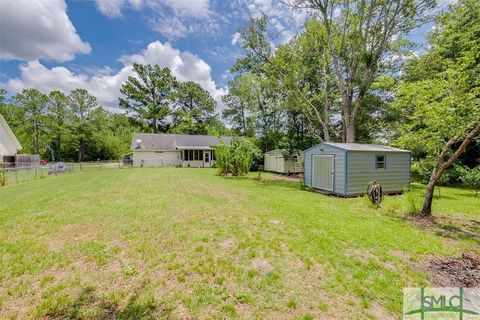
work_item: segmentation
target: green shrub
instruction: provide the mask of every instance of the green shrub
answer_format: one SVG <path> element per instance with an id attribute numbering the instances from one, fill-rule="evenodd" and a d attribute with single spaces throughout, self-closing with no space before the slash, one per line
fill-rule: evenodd
<path id="1" fill-rule="evenodd" d="M 460 179 L 462 182 L 464 186 L 471 188 L 475 190 L 475 196 L 479 195 L 478 194 L 478 190 L 480 189 L 480 166 L 477 166 L 472 169 L 470 169 L 466 167 L 462 167 L 461 172 Z"/>
<path id="2" fill-rule="evenodd" d="M 416 198 L 415 197 L 415 193 L 411 191 L 404 190 L 404 193 L 406 201 L 406 209 L 407 213 L 413 215 L 418 213 L 420 208 Z"/>
<path id="3" fill-rule="evenodd" d="M 224 175 L 229 175 L 238 176 L 245 175 L 249 172 L 252 165 L 254 155 L 259 152 L 258 148 L 249 140 L 234 140 L 228 145 L 222 144 L 215 149 L 216 159 L 216 164 L 219 174 Z"/>

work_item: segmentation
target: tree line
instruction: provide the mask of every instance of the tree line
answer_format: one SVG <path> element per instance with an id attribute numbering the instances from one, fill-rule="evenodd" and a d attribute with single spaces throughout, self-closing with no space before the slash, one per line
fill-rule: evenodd
<path id="1" fill-rule="evenodd" d="M 131 133 L 136 130 L 141 130 L 142 124 L 123 115 L 110 112 L 98 105 L 96 98 L 83 89 L 75 89 L 68 94 L 55 90 L 45 94 L 35 89 L 25 89 L 6 100 L 6 91 L 1 91 L 0 113 L 4 116 L 17 137 L 23 148 L 21 153 L 36 154 L 40 155 L 42 159 L 61 161 L 92 161 L 108 159 L 117 159 L 127 151 L 130 143 Z"/>
<path id="2" fill-rule="evenodd" d="M 473 0 L 460 0 L 435 18 L 435 27 L 429 34 L 427 51 L 421 55 L 411 51 L 413 46 L 408 36 L 413 29 L 434 18 L 435 0 L 363 1 L 291 0 L 290 10 L 309 9 L 312 15 L 305 23 L 303 29 L 288 42 L 275 46 L 267 16 L 252 19 L 241 30 L 242 55 L 231 70 L 235 78 L 229 82 L 227 95 L 223 97 L 226 108 L 222 113 L 235 129 L 245 135 L 258 137 L 260 146 L 265 151 L 280 147 L 302 150 L 316 142 L 333 141 L 389 144 L 412 150 L 415 159 L 414 172 L 427 182 L 427 191 L 422 211 L 426 216 L 430 214 L 435 186 L 445 180 L 445 175 L 458 181 L 474 181 L 464 178 L 470 171 L 460 165 L 478 166 L 480 161 L 480 148 L 478 140 L 480 133 L 480 2 Z"/>
<path id="3" fill-rule="evenodd" d="M 192 81 L 180 82 L 173 77 L 169 68 L 161 68 L 157 66 L 134 64 L 135 75 L 130 77 L 122 86 L 119 104 L 125 113 L 112 112 L 99 105 L 96 98 L 84 89 L 76 89 L 67 94 L 56 90 L 45 94 L 36 89 L 25 89 L 9 98 L 5 90 L 0 90 L 0 112 L 7 120 L 23 147 L 22 153 L 39 154 L 43 159 L 69 161 L 90 161 L 118 159 L 129 152 L 133 132 L 161 132 L 191 134 L 227 134 L 229 131 L 221 121 L 215 111 L 216 102 L 209 93 L 198 84 Z"/>

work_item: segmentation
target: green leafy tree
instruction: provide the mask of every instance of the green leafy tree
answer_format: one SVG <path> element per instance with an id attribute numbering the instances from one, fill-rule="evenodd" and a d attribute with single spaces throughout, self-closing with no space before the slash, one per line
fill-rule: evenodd
<path id="1" fill-rule="evenodd" d="M 78 152 L 77 160 L 80 161 L 84 160 L 85 151 L 87 145 L 92 140 L 93 128 L 91 124 L 91 119 L 92 113 L 98 106 L 96 97 L 89 94 L 87 90 L 83 89 L 76 89 L 71 91 L 68 97 L 68 104 L 70 112 L 73 134 L 76 141 L 75 142 Z"/>
<path id="2" fill-rule="evenodd" d="M 229 122 L 235 130 L 239 132 L 242 136 L 246 136 L 250 137 L 254 136 L 255 132 L 256 121 L 254 115 L 254 108 L 251 99 L 251 93 L 248 80 L 246 75 L 238 76 L 228 84 L 228 93 L 223 96 L 221 100 L 225 103 L 225 108 L 222 113 L 223 118 Z"/>
<path id="3" fill-rule="evenodd" d="M 120 91 L 123 96 L 119 98 L 119 103 L 121 107 L 125 109 L 127 113 L 132 115 L 137 118 L 147 122 L 151 127 L 152 132 L 157 133 L 161 125 L 165 125 L 166 118 L 171 114 L 171 107 L 173 103 L 176 81 L 168 67 L 162 68 L 157 65 L 144 65 L 135 63 L 133 67 L 136 76 L 130 76 L 126 82 L 122 86 Z"/>
<path id="4" fill-rule="evenodd" d="M 212 119 L 216 117 L 215 111 L 216 103 L 209 93 L 198 84 L 192 81 L 188 81 L 179 84 L 175 97 L 175 103 L 177 107 L 172 116 L 173 120 L 171 132 L 190 134 L 207 134 L 207 125 Z"/>
<path id="5" fill-rule="evenodd" d="M 48 96 L 46 114 L 47 122 L 47 127 L 49 138 L 49 144 L 54 157 L 58 160 L 63 160 L 63 153 L 62 151 L 64 139 L 70 134 L 69 130 L 68 121 L 69 112 L 68 107 L 68 98 L 63 92 L 57 90 L 49 92 Z"/>
<path id="6" fill-rule="evenodd" d="M 0 89 L 0 113 L 2 113 L 4 106 L 5 108 L 6 102 L 6 97 L 7 91 L 3 89 Z"/>
<path id="7" fill-rule="evenodd" d="M 273 49 L 269 40 L 265 35 L 267 24 L 265 16 L 259 19 L 251 19 L 249 24 L 241 30 L 243 41 L 243 56 L 237 60 L 231 71 L 239 76 L 238 81 L 234 81 L 229 84 L 244 87 L 238 96 L 245 101 L 249 105 L 245 106 L 239 105 L 241 108 L 245 108 L 251 112 L 251 116 L 255 119 L 255 132 L 259 138 L 258 140 L 262 150 L 270 150 L 277 147 L 280 143 L 284 136 L 284 129 L 283 125 L 285 114 L 285 108 L 282 103 L 283 97 L 282 89 L 277 79 L 272 75 L 272 70 L 268 69 L 268 62 L 273 56 Z M 254 44 L 247 43 L 247 39 Z"/>
<path id="8" fill-rule="evenodd" d="M 471 188 L 475 190 L 475 196 L 478 196 L 478 192 L 480 188 L 480 166 L 477 166 L 472 169 L 466 168 L 462 168 L 460 179 L 464 185 L 465 186 Z"/>
<path id="9" fill-rule="evenodd" d="M 478 57 L 480 22 L 480 2 L 473 0 L 462 0 L 449 11 L 438 18 L 436 31 L 430 36 L 430 49 L 427 54 L 410 62 L 406 69 L 405 80 L 398 89 L 392 107 L 400 111 L 403 116 L 399 119 L 401 134 L 398 143 L 403 146 L 414 148 L 424 154 L 431 163 L 432 168 L 421 213 L 425 216 L 431 216 L 434 190 L 448 168 L 452 166 L 465 151 L 469 144 L 480 135 L 480 61 Z"/>
<path id="10" fill-rule="evenodd" d="M 273 58 L 268 61 L 272 74 L 279 79 L 287 95 L 289 109 L 295 114 L 302 113 L 306 120 L 305 124 L 309 126 L 309 132 L 320 140 L 325 141 L 330 141 L 332 135 L 331 118 L 334 111 L 333 106 L 338 97 L 331 71 L 331 57 L 325 44 L 326 36 L 325 28 L 315 17 L 306 21 L 304 31 L 285 44 L 280 45 Z"/>
<path id="11" fill-rule="evenodd" d="M 324 0 L 294 0 L 290 2 L 296 7 L 312 9 L 316 13 L 324 27 L 326 35 L 326 41 L 322 41 L 329 51 L 337 88 L 339 90 L 342 103 L 343 141 L 351 143 L 356 141 L 356 121 L 364 105 L 362 102 L 371 89 L 372 84 L 377 77 L 391 68 L 390 58 L 404 48 L 407 43 L 405 37 L 409 31 L 423 21 L 435 4 L 435 0 L 390 0 L 386 1 L 364 0 L 342 0 L 338 1 Z"/>
<path id="12" fill-rule="evenodd" d="M 31 147 L 26 149 L 26 151 L 30 151 L 34 154 L 40 154 L 43 149 L 43 135 L 45 132 L 45 114 L 44 112 L 46 108 L 47 96 L 36 89 L 24 89 L 21 93 L 17 93 L 13 98 L 13 102 L 17 107 L 22 109 L 25 124 L 24 125 L 24 131 L 30 138 L 30 143 L 27 145 Z"/>
<path id="13" fill-rule="evenodd" d="M 256 154 L 260 152 L 257 146 L 251 141 L 246 139 L 244 140 L 234 140 L 228 145 L 222 144 L 215 149 L 216 161 L 216 165 L 220 175 L 227 175 L 240 176 L 245 175 L 249 172 Z"/>

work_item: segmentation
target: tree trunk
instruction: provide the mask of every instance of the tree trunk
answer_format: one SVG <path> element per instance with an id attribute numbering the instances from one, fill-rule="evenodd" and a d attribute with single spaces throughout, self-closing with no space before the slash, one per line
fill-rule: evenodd
<path id="1" fill-rule="evenodd" d="M 442 175 L 437 172 L 437 168 L 435 168 L 432 173 L 432 174 L 428 183 L 426 192 L 423 206 L 420 212 L 422 216 L 427 217 L 431 216 L 432 208 L 432 203 L 434 195 L 434 192 L 436 184 Z"/>
<path id="2" fill-rule="evenodd" d="M 424 202 L 423 207 L 421 211 L 422 216 L 426 217 L 430 217 L 433 211 L 431 210 L 435 186 L 443 174 L 465 151 L 467 147 L 473 139 L 480 135 L 480 124 L 477 124 L 471 131 L 467 133 L 466 137 L 458 148 L 448 160 L 444 163 L 444 159 L 450 149 L 454 144 L 457 140 L 453 138 L 447 143 L 438 157 L 437 160 L 436 166 L 433 171 L 428 184 Z"/>
<path id="3" fill-rule="evenodd" d="M 64 159 L 62 158 L 61 149 L 61 138 L 59 134 L 57 137 L 57 159 L 58 161 Z"/>
<path id="4" fill-rule="evenodd" d="M 157 133 L 158 120 L 157 118 L 153 118 L 153 122 L 152 124 L 153 128 L 152 129 L 153 133 Z"/>
<path id="5" fill-rule="evenodd" d="M 83 147 L 84 149 L 83 143 L 83 139 L 80 139 L 79 146 L 79 154 L 78 161 L 81 162 L 83 158 Z"/>
<path id="6" fill-rule="evenodd" d="M 348 143 L 355 143 L 356 137 L 355 123 L 355 119 L 346 119 L 345 124 L 345 142 Z"/>

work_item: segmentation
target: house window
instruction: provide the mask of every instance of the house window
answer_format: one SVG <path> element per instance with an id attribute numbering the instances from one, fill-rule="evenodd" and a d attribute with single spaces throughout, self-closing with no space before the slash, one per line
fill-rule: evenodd
<path id="1" fill-rule="evenodd" d="M 199 160 L 199 150 L 194 150 L 195 158 L 195 160 Z"/>
<path id="2" fill-rule="evenodd" d="M 188 150 L 184 150 L 183 152 L 184 156 L 184 161 L 188 161 L 189 157 L 188 156 Z"/>
<path id="3" fill-rule="evenodd" d="M 212 150 L 212 160 L 216 160 L 215 154 L 215 150 Z"/>
<path id="4" fill-rule="evenodd" d="M 386 166 L 386 156 L 384 155 L 376 155 L 376 169 L 381 169 L 385 170 Z"/>
<path id="5" fill-rule="evenodd" d="M 189 150 L 189 160 L 192 161 L 193 161 L 194 157 L 194 150 Z"/>
<path id="6" fill-rule="evenodd" d="M 203 153 L 204 151 L 203 150 L 199 150 L 199 160 L 202 161 L 203 161 Z"/>

